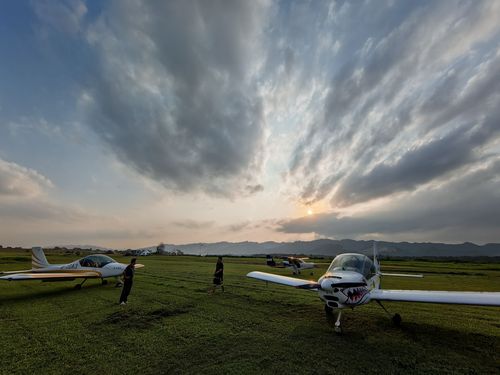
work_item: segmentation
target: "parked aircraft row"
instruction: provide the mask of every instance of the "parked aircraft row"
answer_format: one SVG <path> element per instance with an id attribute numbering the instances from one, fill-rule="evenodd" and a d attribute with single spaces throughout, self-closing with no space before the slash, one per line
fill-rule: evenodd
<path id="1" fill-rule="evenodd" d="M 467 292 L 445 291 L 409 290 L 389 290 L 380 288 L 381 276 L 419 277 L 423 275 L 397 274 L 383 273 L 380 269 L 380 264 L 377 258 L 376 248 L 374 245 L 373 260 L 362 254 L 350 253 L 341 254 L 335 257 L 324 275 L 316 281 L 312 281 L 257 271 L 250 272 L 246 275 L 251 278 L 317 292 L 319 297 L 323 301 L 326 314 L 332 317 L 336 314 L 334 326 L 336 332 L 341 332 L 341 318 L 342 310 L 346 308 L 352 308 L 375 301 L 388 313 L 382 302 L 386 301 L 415 302 L 488 306 L 500 306 L 500 292 Z M 84 279 L 81 283 L 74 286 L 79 290 L 87 279 L 101 279 L 103 284 L 107 283 L 105 278 L 120 276 L 127 265 L 120 263 L 105 255 L 90 255 L 67 264 L 49 264 L 43 251 L 40 247 L 33 247 L 32 252 L 32 268 L 28 270 L 1 272 L 0 280 L 16 281 L 25 280 L 58 281 Z M 401 321 L 400 314 L 395 314 L 392 320 L 398 325 Z M 296 268 L 289 265 L 295 262 L 289 258 L 287 266 L 284 261 L 282 267 Z M 270 261 L 268 257 L 268 265 L 275 267 Z M 136 268 L 142 268 L 142 264 L 136 264 Z M 300 261 L 301 267 L 295 266 L 304 270 Z"/>

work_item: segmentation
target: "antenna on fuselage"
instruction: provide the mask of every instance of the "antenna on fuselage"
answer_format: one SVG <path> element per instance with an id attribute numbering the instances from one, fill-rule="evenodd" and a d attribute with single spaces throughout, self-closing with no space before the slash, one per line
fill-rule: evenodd
<path id="1" fill-rule="evenodd" d="M 376 268 L 377 272 L 381 271 L 380 270 L 380 265 L 377 256 L 378 255 L 377 248 L 377 244 L 374 240 L 373 242 L 373 262 Z"/>

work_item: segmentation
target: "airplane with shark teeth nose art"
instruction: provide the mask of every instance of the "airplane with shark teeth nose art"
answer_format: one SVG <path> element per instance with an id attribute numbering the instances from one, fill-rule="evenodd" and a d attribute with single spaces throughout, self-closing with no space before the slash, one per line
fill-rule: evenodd
<path id="1" fill-rule="evenodd" d="M 321 300 L 325 303 L 325 311 L 328 318 L 333 317 L 335 311 L 337 314 L 334 326 L 336 332 L 341 334 L 341 314 L 343 308 L 352 308 L 375 301 L 388 313 L 387 309 L 382 305 L 382 301 L 421 302 L 428 303 L 455 304 L 487 306 L 500 306 L 500 292 L 466 292 L 444 291 L 408 290 L 390 290 L 380 289 L 380 276 L 423 277 L 423 275 L 390 273 L 381 273 L 377 256 L 376 247 L 374 243 L 373 254 L 373 261 L 365 255 L 354 253 L 347 253 L 336 256 L 330 265 L 326 273 L 316 282 L 256 271 L 248 273 L 246 277 L 312 291 L 317 291 Z M 401 317 L 398 313 L 391 318 L 396 325 L 401 324 Z"/>
<path id="2" fill-rule="evenodd" d="M 40 280 L 45 282 L 66 281 L 71 281 L 77 279 L 84 279 L 81 283 L 75 285 L 75 289 L 80 289 L 87 279 L 101 279 L 103 285 L 107 284 L 105 278 L 121 276 L 128 265 L 117 262 L 110 257 L 102 254 L 93 254 L 67 264 L 50 264 L 47 260 L 42 247 L 32 247 L 32 269 L 28 270 L 0 272 L 0 273 L 6 276 L 1 276 L 0 280 L 14 281 L 31 280 Z M 145 267 L 142 264 L 135 264 L 135 268 Z"/>

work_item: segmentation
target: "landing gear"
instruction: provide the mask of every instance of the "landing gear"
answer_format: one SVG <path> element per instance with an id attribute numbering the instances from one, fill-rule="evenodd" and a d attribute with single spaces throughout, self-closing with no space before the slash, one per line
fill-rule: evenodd
<path id="1" fill-rule="evenodd" d="M 392 317 L 391 319 L 395 326 L 400 326 L 402 319 L 401 315 L 397 313 L 395 313 Z M 381 306 L 388 315 L 391 315 L 391 313 L 383 306 L 381 302 L 377 300 L 376 302 Z"/>
<path id="2" fill-rule="evenodd" d="M 83 284 L 86 282 L 87 278 L 85 278 L 82 283 L 75 285 L 74 288 L 75 290 L 79 290 L 81 289 Z"/>
<path id="3" fill-rule="evenodd" d="M 338 312 L 335 320 L 333 323 L 333 320 L 335 317 L 334 309 L 330 307 L 327 305 L 324 306 L 327 321 L 334 324 L 334 330 L 337 334 L 341 334 L 342 332 L 341 321 L 341 310 L 338 310 Z"/>
<path id="4" fill-rule="evenodd" d="M 401 314 L 396 313 L 392 318 L 393 323 L 397 326 L 401 326 L 400 325 L 402 321 L 402 319 L 400 315 Z"/>
<path id="5" fill-rule="evenodd" d="M 103 285 L 107 285 L 108 283 L 108 281 L 104 279 L 101 279 L 101 284 Z"/>
<path id="6" fill-rule="evenodd" d="M 339 310 L 335 324 L 334 329 L 334 330 L 337 334 L 341 334 L 342 333 L 342 329 L 340 321 L 341 317 L 341 310 Z"/>

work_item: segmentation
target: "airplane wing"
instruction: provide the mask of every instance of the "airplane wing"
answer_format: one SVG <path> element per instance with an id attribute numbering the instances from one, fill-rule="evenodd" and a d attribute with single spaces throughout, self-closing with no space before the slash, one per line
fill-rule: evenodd
<path id="1" fill-rule="evenodd" d="M 289 277 L 256 271 L 254 271 L 247 274 L 247 278 L 248 277 L 260 280 L 294 287 L 304 289 L 312 290 L 316 290 L 321 286 L 317 282 L 305 280 Z"/>
<path id="2" fill-rule="evenodd" d="M 500 306 L 500 292 L 466 292 L 444 291 L 401 290 L 389 290 L 375 289 L 370 292 L 370 300 L 387 301 L 418 302 L 450 304 L 477 305 L 488 306 Z"/>
<path id="3" fill-rule="evenodd" d="M 405 277 L 421 278 L 425 277 L 421 274 L 410 274 L 392 273 L 387 273 L 381 272 L 380 275 L 384 276 L 388 276 Z"/>
<path id="4" fill-rule="evenodd" d="M 100 278 L 101 274 L 96 271 L 85 271 L 81 272 L 54 272 L 40 273 L 42 272 L 34 273 L 23 273 L 11 274 L 4 276 L 0 277 L 0 280 L 14 281 L 27 280 L 50 280 L 54 281 L 59 280 L 72 280 L 78 278 Z"/>

